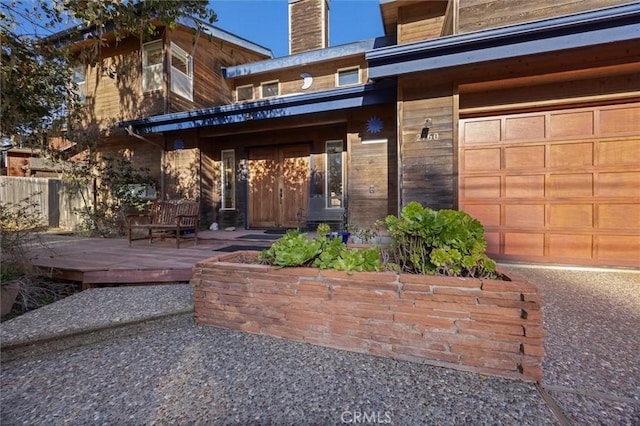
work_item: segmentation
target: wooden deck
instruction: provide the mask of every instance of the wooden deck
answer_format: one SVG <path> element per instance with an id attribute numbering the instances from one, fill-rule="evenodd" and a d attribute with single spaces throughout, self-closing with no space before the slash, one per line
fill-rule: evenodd
<path id="1" fill-rule="evenodd" d="M 216 249 L 232 245 L 269 247 L 270 240 L 235 239 L 251 233 L 251 231 L 241 231 L 230 235 L 220 235 L 221 238 L 207 238 L 206 231 L 203 239 L 199 238 L 198 245 L 194 246 L 192 241 L 187 241 L 176 250 L 174 239 L 168 239 L 163 242 L 154 240 L 153 244 L 149 244 L 148 240 L 137 240 L 129 247 L 126 239 L 85 238 L 62 236 L 46 236 L 44 246 L 33 248 L 31 262 L 41 274 L 57 278 L 80 282 L 87 288 L 103 285 L 126 284 L 176 283 L 190 281 L 192 274 L 192 269 L 196 263 L 219 254 Z"/>

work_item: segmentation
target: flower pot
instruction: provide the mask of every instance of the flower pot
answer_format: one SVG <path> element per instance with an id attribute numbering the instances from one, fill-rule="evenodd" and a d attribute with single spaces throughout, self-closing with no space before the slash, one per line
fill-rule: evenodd
<path id="1" fill-rule="evenodd" d="M 331 232 L 325 236 L 330 239 L 337 238 L 341 238 L 343 243 L 347 245 L 348 239 L 349 241 L 350 233 L 348 232 Z"/>

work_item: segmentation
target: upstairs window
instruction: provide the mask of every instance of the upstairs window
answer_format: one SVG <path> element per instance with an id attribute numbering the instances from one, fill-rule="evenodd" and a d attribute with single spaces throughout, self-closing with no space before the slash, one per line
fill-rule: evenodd
<path id="1" fill-rule="evenodd" d="M 238 86 L 236 89 L 236 98 L 237 102 L 247 101 L 249 100 L 253 100 L 253 85 L 246 85 L 244 86 Z"/>
<path id="2" fill-rule="evenodd" d="M 264 98 L 274 97 L 279 95 L 279 83 L 278 81 L 274 81 L 272 82 L 266 82 L 261 84 L 261 97 Z"/>
<path id="3" fill-rule="evenodd" d="M 352 85 L 360 83 L 360 75 L 358 66 L 353 68 L 349 68 L 338 70 L 336 84 L 338 87 Z"/>
<path id="4" fill-rule="evenodd" d="M 143 65 L 142 84 L 143 93 L 160 90 L 163 90 L 163 46 L 162 41 L 154 41 L 143 45 L 142 60 Z"/>
<path id="5" fill-rule="evenodd" d="M 72 69 L 72 79 L 75 86 L 75 92 L 79 98 L 81 102 L 85 103 L 86 99 L 86 65 L 78 65 Z"/>
<path id="6" fill-rule="evenodd" d="M 193 58 L 184 50 L 175 44 L 171 42 L 171 91 L 193 102 Z"/>

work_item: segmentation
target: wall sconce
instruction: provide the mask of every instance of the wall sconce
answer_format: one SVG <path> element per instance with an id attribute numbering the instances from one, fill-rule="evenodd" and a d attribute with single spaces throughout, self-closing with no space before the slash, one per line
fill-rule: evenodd
<path id="1" fill-rule="evenodd" d="M 431 128 L 432 124 L 432 119 L 428 117 L 425 121 L 424 127 L 422 129 L 419 139 L 422 140 L 426 140 L 428 139 L 429 129 Z"/>

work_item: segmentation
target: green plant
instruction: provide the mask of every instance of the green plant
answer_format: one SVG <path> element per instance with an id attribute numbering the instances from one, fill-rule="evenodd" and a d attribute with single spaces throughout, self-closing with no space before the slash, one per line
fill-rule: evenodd
<path id="1" fill-rule="evenodd" d="M 355 224 L 348 224 L 346 227 L 347 231 L 351 233 L 355 237 L 359 239 L 363 243 L 369 243 L 375 240 L 378 236 L 378 224 L 375 225 L 375 229 L 367 228 L 361 228 Z"/>
<path id="2" fill-rule="evenodd" d="M 45 221 L 36 198 L 39 193 L 34 193 L 29 196 L 15 203 L 4 203 L 0 201 L 0 246 L 1 250 L 0 275 L 0 284 L 7 285 L 31 272 L 31 265 L 29 261 L 29 247 L 40 241 L 40 232 L 46 228 Z"/>
<path id="3" fill-rule="evenodd" d="M 284 236 L 259 254 L 259 261 L 279 267 L 311 266 L 323 269 L 333 269 L 345 271 L 349 273 L 365 271 L 379 271 L 383 269 L 379 247 L 374 247 L 363 249 L 347 249 L 340 239 L 335 238 L 331 239 L 326 238 L 326 234 L 311 239 L 295 230 L 290 230 Z"/>
<path id="4" fill-rule="evenodd" d="M 331 232 L 331 229 L 329 225 L 325 223 L 320 223 L 317 227 L 317 232 L 318 236 L 325 236 Z"/>
<path id="5" fill-rule="evenodd" d="M 433 210 L 422 206 L 416 202 L 412 202 L 403 208 L 400 216 L 387 216 L 385 223 L 392 239 L 391 248 L 391 257 L 397 265 L 396 269 L 409 273 L 478 277 L 496 277 L 495 262 L 485 254 L 486 244 L 484 237 L 484 229 L 481 223 L 464 212 L 453 210 Z"/>
<path id="6" fill-rule="evenodd" d="M 107 237 L 124 235 L 126 214 L 144 211 L 150 205 L 151 201 L 141 197 L 136 188 L 153 186 L 154 182 L 149 174 L 149 170 L 144 168 L 136 169 L 128 158 L 105 156 L 99 161 L 90 161 L 86 163 L 76 165 L 65 174 L 65 180 L 74 185 L 83 186 L 90 185 L 95 181 L 95 200 L 84 200 L 84 206 L 75 212 L 81 216 L 84 229 L 89 235 Z"/>

